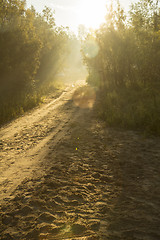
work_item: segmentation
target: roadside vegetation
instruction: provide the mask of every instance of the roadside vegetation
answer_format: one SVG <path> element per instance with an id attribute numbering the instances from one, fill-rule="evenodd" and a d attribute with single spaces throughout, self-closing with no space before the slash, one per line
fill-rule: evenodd
<path id="1" fill-rule="evenodd" d="M 160 135 L 160 49 L 160 14 L 159 1 L 143 0 L 131 5 L 129 13 L 125 13 L 118 2 L 113 1 L 109 8 L 106 17 L 106 22 L 97 30 L 88 34 L 83 42 L 82 50 L 85 64 L 87 65 L 89 73 L 88 79 L 88 83 L 97 88 L 99 93 L 97 99 L 96 110 L 99 116 L 106 121 L 107 125 L 117 127 L 121 127 L 129 129 L 143 130 L 146 133 Z"/>
<path id="2" fill-rule="evenodd" d="M 61 85 L 60 81 L 65 80 L 60 76 L 65 74 L 62 70 L 70 67 L 72 63 L 66 58 L 71 58 L 72 52 L 77 52 L 79 43 L 74 34 L 71 34 L 67 28 L 57 27 L 55 23 L 55 14 L 50 9 L 46 7 L 41 14 L 36 12 L 33 6 L 27 10 L 25 0 L 16 0 L 12 1 L 6 0 L 0 0 L 0 125 L 8 121 L 39 104 L 41 100 L 42 95 L 47 94 L 50 89 L 54 90 L 57 86 Z M 75 63 L 75 58 L 71 60 Z M 73 41 L 75 47 L 73 50 Z M 76 60 L 80 57 L 80 53 Z"/>

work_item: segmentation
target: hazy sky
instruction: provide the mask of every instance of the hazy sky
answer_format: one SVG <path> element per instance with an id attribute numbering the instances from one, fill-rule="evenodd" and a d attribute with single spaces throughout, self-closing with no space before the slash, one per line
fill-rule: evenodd
<path id="1" fill-rule="evenodd" d="M 32 4 L 38 12 L 41 12 L 45 5 L 51 8 L 56 11 L 55 12 L 56 24 L 58 25 L 69 26 L 71 30 L 76 31 L 78 25 L 81 24 L 87 25 L 85 26 L 94 28 L 99 27 L 100 23 L 104 22 L 106 11 L 106 6 L 109 1 L 110 0 L 27 0 L 27 7 L 30 7 Z M 137 0 L 120 0 L 121 5 L 126 9 L 128 9 L 128 8 L 131 3 L 131 2 L 135 2 Z"/>

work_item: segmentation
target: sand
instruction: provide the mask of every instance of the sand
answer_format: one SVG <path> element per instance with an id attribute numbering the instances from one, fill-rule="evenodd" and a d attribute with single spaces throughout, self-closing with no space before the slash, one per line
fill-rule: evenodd
<path id="1" fill-rule="evenodd" d="M 15 239 L 56 240 L 64 239 L 81 240 L 160 240 L 160 138 L 146 137 L 139 133 L 131 131 L 125 131 L 108 128 L 104 123 L 97 119 L 91 102 L 95 100 L 95 96 L 90 99 L 85 98 L 89 105 L 84 104 L 84 95 L 79 93 L 75 103 L 75 91 L 79 85 L 73 87 L 68 87 L 64 93 L 57 99 L 49 97 L 43 105 L 1 128 L 0 133 L 1 140 L 0 145 L 1 151 L 0 172 L 0 198 L 1 202 L 0 215 L 0 239 L 5 240 Z"/>

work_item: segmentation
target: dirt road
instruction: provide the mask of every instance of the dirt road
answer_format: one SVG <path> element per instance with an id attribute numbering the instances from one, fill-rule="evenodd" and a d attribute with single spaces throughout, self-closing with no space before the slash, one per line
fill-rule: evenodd
<path id="1" fill-rule="evenodd" d="M 68 87 L 58 99 L 49 98 L 46 103 L 0 129 L 0 198 L 1 202 L 0 217 L 0 239 L 5 240 L 15 239 L 56 240 L 64 239 L 87 240 L 156 240 L 160 239 L 160 138 L 145 138 L 137 133 L 129 131 L 120 131 L 106 128 L 103 123 L 97 120 L 91 107 L 95 98 L 93 91 L 84 90 L 74 93 L 78 85 Z"/>

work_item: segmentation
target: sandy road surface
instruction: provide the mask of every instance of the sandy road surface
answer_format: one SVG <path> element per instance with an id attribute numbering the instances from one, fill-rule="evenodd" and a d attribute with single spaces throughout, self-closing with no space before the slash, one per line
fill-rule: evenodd
<path id="1" fill-rule="evenodd" d="M 78 112 L 73 108 L 68 108 L 65 104 L 70 101 L 71 101 L 73 93 L 77 87 L 81 86 L 85 82 L 83 81 L 81 82 L 77 82 L 77 84 L 67 87 L 65 91 L 56 99 L 50 99 L 49 103 L 45 104 L 42 106 L 21 117 L 7 125 L 0 130 L 0 195 L 0 199 L 12 197 L 12 193 L 17 186 L 27 177 L 31 176 L 37 170 L 43 171 L 43 169 L 40 170 L 40 159 L 42 159 L 48 149 L 47 145 L 49 144 L 50 139 L 54 140 L 54 145 L 65 135 L 68 128 L 66 125 L 68 122 L 72 121 L 71 116 L 76 119 Z"/>
<path id="2" fill-rule="evenodd" d="M 42 240 L 72 240 L 160 240 L 160 138 L 145 138 L 139 134 L 131 131 L 120 131 L 106 128 L 101 121 L 100 123 L 96 118 L 93 110 L 89 108 L 84 108 L 84 102 L 89 99 L 83 95 L 89 92 L 83 91 L 80 95 L 83 99 L 77 108 L 71 98 L 76 88 L 69 88 L 56 100 L 51 100 L 46 104 L 21 118 L 2 128 L 0 132 L 1 140 L 1 180 L 0 239 L 5 240 L 25 240 L 29 239 Z"/>

